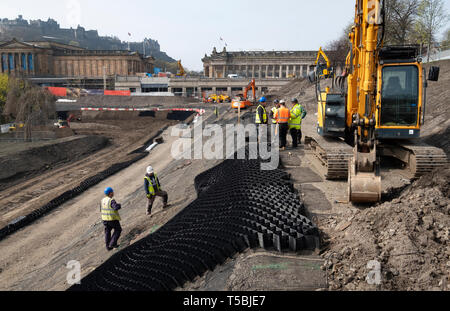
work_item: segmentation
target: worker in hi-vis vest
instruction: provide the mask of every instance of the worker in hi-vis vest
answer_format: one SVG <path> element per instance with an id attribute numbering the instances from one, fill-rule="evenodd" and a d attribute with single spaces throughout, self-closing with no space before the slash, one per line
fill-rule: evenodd
<path id="1" fill-rule="evenodd" d="M 122 229 L 120 223 L 121 218 L 118 211 L 121 209 L 121 205 L 116 202 L 113 198 L 114 194 L 113 188 L 109 187 L 104 190 L 105 197 L 101 200 L 101 215 L 105 230 L 105 237 L 106 249 L 109 251 L 114 248 L 118 248 L 119 246 L 117 243 L 121 233 Z M 114 231 L 111 237 L 112 230 Z"/>
<path id="2" fill-rule="evenodd" d="M 260 142 L 264 139 L 263 138 L 265 134 L 267 140 L 267 133 L 268 115 L 266 109 L 266 99 L 265 97 L 261 97 L 260 101 L 259 99 L 259 104 L 256 110 L 255 121 L 257 128 L 258 141 Z"/>
<path id="3" fill-rule="evenodd" d="M 300 145 L 301 143 L 302 133 L 301 129 L 302 121 L 306 116 L 306 110 L 299 103 L 296 97 L 291 100 L 292 108 L 290 112 L 289 127 L 289 129 L 293 143 L 293 148 L 297 148 L 299 143 Z"/>
<path id="4" fill-rule="evenodd" d="M 271 110 L 270 115 L 271 120 L 272 118 L 272 124 L 277 124 L 277 119 L 276 121 L 275 115 L 280 106 L 279 101 L 277 98 L 273 103 L 274 105 Z"/>
<path id="5" fill-rule="evenodd" d="M 168 207 L 168 196 L 167 192 L 163 191 L 160 184 L 159 180 L 151 165 L 146 169 L 146 174 L 144 180 L 144 186 L 146 193 L 148 201 L 147 211 L 147 215 L 151 215 L 152 209 L 153 204 L 156 196 L 163 197 L 163 208 Z"/>
<path id="6" fill-rule="evenodd" d="M 280 108 L 276 111 L 275 115 L 279 128 L 279 129 L 280 150 L 285 150 L 286 148 L 286 144 L 287 144 L 286 140 L 289 127 L 288 124 L 290 117 L 290 112 L 288 108 L 286 108 L 286 103 L 283 99 L 280 102 Z"/>

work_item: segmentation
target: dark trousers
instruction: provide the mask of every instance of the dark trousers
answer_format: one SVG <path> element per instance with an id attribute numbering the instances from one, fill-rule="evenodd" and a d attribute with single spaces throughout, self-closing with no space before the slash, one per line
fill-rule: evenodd
<path id="1" fill-rule="evenodd" d="M 148 205 L 147 209 L 148 213 L 152 213 L 151 212 L 154 201 L 156 198 L 158 196 L 163 198 L 163 202 L 165 206 L 166 205 L 168 201 L 168 196 L 167 192 L 160 190 L 155 192 L 155 195 L 148 199 Z"/>
<path id="2" fill-rule="evenodd" d="M 118 220 L 114 220 L 116 221 L 103 221 L 103 222 L 105 229 L 105 239 L 106 247 L 108 248 L 112 248 L 116 246 L 119 238 L 121 234 L 122 230 L 120 223 Z M 111 237 L 111 231 L 114 230 L 114 231 Z"/>
<path id="3" fill-rule="evenodd" d="M 271 125 L 269 124 L 258 124 L 257 127 L 258 142 L 264 142 L 264 143 L 272 141 L 271 140 Z"/>
<path id="4" fill-rule="evenodd" d="M 297 148 L 298 146 L 298 130 L 294 128 L 291 128 L 290 130 L 290 134 L 292 138 L 293 146 L 293 148 Z"/>
<path id="5" fill-rule="evenodd" d="M 280 148 L 282 148 L 286 147 L 287 143 L 287 135 L 289 128 L 287 123 L 280 123 L 279 126 L 279 134 L 280 144 Z"/>

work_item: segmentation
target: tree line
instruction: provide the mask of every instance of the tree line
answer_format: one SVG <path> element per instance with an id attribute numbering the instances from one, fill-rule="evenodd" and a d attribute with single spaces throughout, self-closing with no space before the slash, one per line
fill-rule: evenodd
<path id="1" fill-rule="evenodd" d="M 443 27 L 448 26 L 449 16 L 445 9 L 444 0 L 385 0 L 385 24 L 384 45 L 408 45 L 413 44 L 421 46 L 422 54 L 430 56 L 428 52 L 436 48 L 443 50 L 450 49 L 450 27 L 446 30 L 443 38 L 438 37 Z M 329 56 L 333 66 L 343 66 L 348 52 L 351 46 L 348 38 L 353 22 L 353 20 L 343 31 L 342 35 L 337 39 L 330 42 L 326 45 L 326 50 L 330 51 Z"/>

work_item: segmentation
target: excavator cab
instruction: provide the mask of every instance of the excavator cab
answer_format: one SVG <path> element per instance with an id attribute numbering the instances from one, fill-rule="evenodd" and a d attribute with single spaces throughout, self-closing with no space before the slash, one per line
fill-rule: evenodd
<path id="1" fill-rule="evenodd" d="M 381 49 L 379 59 L 380 65 L 378 69 L 378 78 L 377 85 L 378 91 L 376 110 L 376 137 L 379 139 L 402 139 L 415 138 L 420 136 L 421 114 L 423 114 L 425 105 L 426 82 L 424 72 L 418 52 L 418 46 L 410 46 L 406 47 L 386 47 Z"/>

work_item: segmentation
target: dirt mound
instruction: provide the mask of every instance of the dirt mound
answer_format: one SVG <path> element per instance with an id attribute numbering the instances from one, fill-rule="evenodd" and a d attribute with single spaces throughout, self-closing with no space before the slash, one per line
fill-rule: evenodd
<path id="1" fill-rule="evenodd" d="M 438 132 L 432 135 L 425 137 L 425 142 L 436 147 L 441 148 L 444 150 L 448 157 L 450 157 L 450 138 L 449 140 L 450 134 L 450 125 L 449 125 L 444 129 L 442 129 Z"/>
<path id="2" fill-rule="evenodd" d="M 405 189 L 398 198 L 369 209 L 362 210 L 354 215 L 343 224 L 336 227 L 336 231 L 343 231 L 331 241 L 331 249 L 325 252 L 322 256 L 328 260 L 322 268 L 327 270 L 330 290 L 372 290 L 376 289 L 385 290 L 450 290 L 450 248 L 449 239 L 450 217 L 450 206 L 449 187 L 450 167 L 447 167 L 424 176 Z M 381 282 L 377 285 L 369 285 L 366 279 L 373 267 L 368 268 L 368 263 L 373 260 L 379 262 L 381 266 Z"/>
<path id="3" fill-rule="evenodd" d="M 443 149 L 447 155 L 450 155 L 450 144 L 449 140 L 450 124 L 450 112 L 448 109 L 448 104 L 450 96 L 450 90 L 448 86 L 450 83 L 450 60 L 446 60 L 444 61 L 434 62 L 429 65 L 425 65 L 427 69 L 430 65 L 440 67 L 440 77 L 438 82 L 429 82 L 427 90 L 427 105 L 425 109 L 426 116 L 424 125 L 422 131 L 426 143 Z"/>
<path id="4" fill-rule="evenodd" d="M 23 150 L 19 148 L 16 153 L 12 150 L 7 154 L 0 158 L 0 190 L 3 189 L 7 182 L 25 175 L 36 173 L 42 170 L 45 170 L 58 163 L 65 162 L 76 159 L 96 151 L 106 146 L 108 142 L 107 138 L 100 136 L 73 136 L 68 138 L 60 139 L 50 142 L 46 142 L 38 144 L 34 147 Z"/>
<path id="5" fill-rule="evenodd" d="M 186 98 L 175 96 L 110 96 L 97 95 L 91 96 L 82 97 L 77 100 L 77 104 L 83 107 L 133 107 L 166 106 L 173 106 L 182 105 L 194 101 L 199 101 L 192 98 Z"/>
<path id="6" fill-rule="evenodd" d="M 310 83 L 308 79 L 295 79 L 284 86 L 279 90 L 267 96 L 270 102 L 276 99 L 283 99 L 289 102 L 292 98 L 296 98 L 300 101 L 302 105 L 306 105 L 306 109 L 312 112 L 317 110 L 317 104 L 314 84 Z"/>

